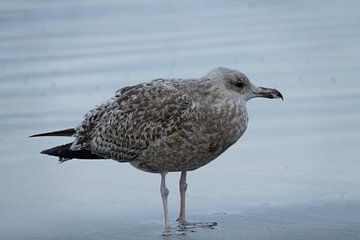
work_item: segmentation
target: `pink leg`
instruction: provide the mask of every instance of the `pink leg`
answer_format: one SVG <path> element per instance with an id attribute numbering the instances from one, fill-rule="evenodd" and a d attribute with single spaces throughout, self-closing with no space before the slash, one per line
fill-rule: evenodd
<path id="1" fill-rule="evenodd" d="M 189 223 L 186 221 L 185 210 L 185 206 L 186 202 L 185 199 L 187 187 L 186 178 L 187 171 L 182 171 L 179 183 L 180 197 L 180 212 L 178 220 L 179 221 L 179 225 L 185 225 Z"/>
<path id="2" fill-rule="evenodd" d="M 168 210 L 168 200 L 169 190 L 167 189 L 165 179 L 167 172 L 163 172 L 165 173 L 161 173 L 161 183 L 160 190 L 163 203 L 164 221 L 165 221 L 163 235 L 167 235 L 171 234 L 171 227 L 169 223 Z"/>
<path id="3" fill-rule="evenodd" d="M 185 213 L 186 193 L 187 187 L 186 176 L 187 172 L 186 171 L 182 171 L 179 183 L 180 197 L 180 212 L 178 220 L 179 222 L 179 227 L 184 229 L 201 228 L 208 227 L 210 228 L 216 226 L 217 224 L 216 222 L 196 223 L 189 223 L 186 219 Z"/>

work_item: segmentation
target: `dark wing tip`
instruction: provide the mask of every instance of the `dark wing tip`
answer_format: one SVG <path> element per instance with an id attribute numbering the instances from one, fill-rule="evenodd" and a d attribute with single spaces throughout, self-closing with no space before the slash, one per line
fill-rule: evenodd
<path id="1" fill-rule="evenodd" d="M 74 128 L 71 128 L 67 129 L 56 131 L 44 133 L 36 134 L 29 136 L 29 138 L 35 137 L 52 136 L 65 136 L 65 137 L 69 136 L 69 137 L 74 135 L 76 131 Z"/>
<path id="2" fill-rule="evenodd" d="M 36 134 L 29 136 L 29 138 L 38 137 L 42 136 L 42 134 Z"/>

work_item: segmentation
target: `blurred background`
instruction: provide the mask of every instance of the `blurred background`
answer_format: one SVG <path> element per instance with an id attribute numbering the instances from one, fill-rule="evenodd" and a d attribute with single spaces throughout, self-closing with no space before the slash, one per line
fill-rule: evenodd
<path id="1" fill-rule="evenodd" d="M 203 76 L 212 68 L 221 66 L 238 69 L 246 74 L 257 85 L 278 88 L 286 98 L 283 102 L 257 98 L 247 103 L 250 120 L 247 132 L 234 146 L 212 163 L 189 174 L 188 185 L 188 219 L 218 221 L 219 227 L 213 231 L 202 231 L 186 237 L 196 239 L 237 239 L 241 237 L 248 239 L 353 239 L 360 235 L 360 163 L 359 159 L 360 115 L 360 3 L 355 0 L 304 1 L 266 0 L 154 1 L 137 0 L 133 1 L 97 0 L 83 1 L 1 0 L 0 8 L 0 239 L 120 239 L 158 238 L 162 228 L 162 208 L 159 190 L 160 176 L 138 171 L 129 165 L 108 161 L 71 161 L 57 165 L 57 159 L 39 154 L 40 150 L 72 141 L 65 138 L 50 138 L 28 139 L 31 134 L 77 126 L 87 111 L 111 97 L 117 89 L 156 78 L 195 78 Z M 174 226 L 178 211 L 178 173 L 171 173 L 167 178 L 170 195 L 170 217 Z"/>

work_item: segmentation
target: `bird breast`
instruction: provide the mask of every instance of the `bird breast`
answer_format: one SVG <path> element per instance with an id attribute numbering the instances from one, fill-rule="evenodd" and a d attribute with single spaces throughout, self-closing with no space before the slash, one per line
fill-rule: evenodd
<path id="1" fill-rule="evenodd" d="M 209 134 L 217 136 L 219 148 L 225 150 L 238 140 L 245 131 L 247 126 L 248 121 L 248 117 L 245 105 L 233 100 L 224 100 L 224 101 L 207 106 L 203 107 L 206 108 L 202 111 L 199 111 L 205 113 L 196 120 L 202 128 L 201 131 L 206 133 L 205 135 Z"/>
<path id="2" fill-rule="evenodd" d="M 142 154 L 137 161 L 130 163 L 134 166 L 142 170 L 152 172 L 175 171 L 188 171 L 196 169 L 208 163 L 216 158 L 239 139 L 246 129 L 248 118 L 245 106 L 235 101 L 229 100 L 230 101 L 215 102 L 212 104 L 197 104 L 195 113 L 191 117 L 183 126 L 180 130 L 170 136 L 160 139 L 149 146 Z"/>

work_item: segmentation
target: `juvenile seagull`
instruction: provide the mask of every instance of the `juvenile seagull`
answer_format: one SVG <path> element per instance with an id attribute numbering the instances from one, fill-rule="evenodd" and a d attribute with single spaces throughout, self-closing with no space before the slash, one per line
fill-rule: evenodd
<path id="1" fill-rule="evenodd" d="M 180 228 L 205 227 L 215 226 L 216 222 L 204 223 L 191 223 L 186 220 L 185 213 L 185 193 L 187 189 L 186 177 L 187 171 L 191 171 L 205 165 L 215 159 L 238 140 L 246 130 L 248 121 L 246 106 L 248 100 L 256 97 L 273 98 L 283 98 L 279 90 L 254 86 L 244 74 L 236 70 L 220 67 L 212 70 L 206 75 L 199 79 L 156 79 L 150 82 L 122 88 L 116 92 L 115 96 L 109 101 L 88 112 L 79 127 L 35 135 L 30 137 L 47 136 L 72 136 L 76 139 L 70 143 L 45 150 L 40 153 L 56 156 L 63 162 L 72 159 L 112 159 L 119 162 L 127 162 L 139 169 L 147 172 L 160 173 L 161 177 L 161 183 L 160 188 L 163 205 L 165 225 L 163 234 L 169 234 L 171 230 L 168 215 L 168 203 L 167 199 L 169 192 L 166 186 L 165 177 L 168 172 L 180 171 L 181 175 L 179 183 L 180 195 L 180 212 L 178 220 Z"/>

